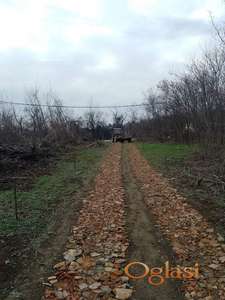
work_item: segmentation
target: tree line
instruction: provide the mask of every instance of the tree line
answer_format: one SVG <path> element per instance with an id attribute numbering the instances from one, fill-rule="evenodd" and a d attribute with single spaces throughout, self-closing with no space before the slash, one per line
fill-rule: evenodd
<path id="1" fill-rule="evenodd" d="M 189 64 L 182 74 L 177 74 L 172 79 L 162 80 L 154 91 L 150 90 L 146 97 L 146 115 L 133 124 L 133 132 L 142 139 L 155 140 L 162 142 L 168 141 L 190 143 L 194 142 L 206 144 L 212 143 L 220 145 L 225 143 L 225 44 L 220 42 L 213 50 L 205 51 L 200 59 L 196 60 Z"/>
<path id="2" fill-rule="evenodd" d="M 34 149 L 56 145 L 61 146 L 65 145 L 69 143 L 74 144 L 78 144 L 87 141 L 91 141 L 101 139 L 107 139 L 111 138 L 112 125 L 108 124 L 107 123 L 100 112 L 91 109 L 85 113 L 83 117 L 75 117 L 71 111 L 62 106 L 62 102 L 57 96 L 52 93 L 49 94 L 43 99 L 38 89 L 33 89 L 27 96 L 27 106 L 21 110 L 13 105 L 5 105 L 1 104 L 0 109 L 0 146 L 21 145 L 28 145 Z M 45 106 L 41 105 L 45 102 Z"/>
<path id="3" fill-rule="evenodd" d="M 64 107 L 62 101 L 55 94 L 51 92 L 43 96 L 38 89 L 32 89 L 26 96 L 26 101 L 27 105 L 22 109 L 18 106 L 1 103 L 0 108 L 0 148 L 11 146 L 27 146 L 35 151 L 41 148 L 57 146 L 62 147 L 71 144 L 79 144 L 85 142 L 90 142 L 100 140 L 108 140 L 112 138 L 112 132 L 114 127 L 124 127 L 126 116 L 117 110 L 111 111 L 111 117 L 107 119 L 102 111 L 90 108 L 80 116 L 75 116 L 74 110 L 69 109 Z"/>
<path id="4" fill-rule="evenodd" d="M 45 144 L 54 145 L 64 145 L 68 143 L 78 143 L 102 139 L 111 139 L 113 127 L 122 127 L 126 133 L 135 138 L 149 141 L 170 142 L 195 143 L 224 145 L 225 141 L 225 44 L 222 33 L 218 31 L 220 40 L 215 48 L 204 52 L 200 58 L 191 62 L 181 74 L 176 74 L 173 78 L 160 81 L 155 90 L 149 90 L 145 98 L 145 108 L 143 113 L 139 114 L 134 110 L 124 113 L 116 111 L 111 112 L 112 116 L 112 122 L 105 120 L 103 113 L 90 108 L 82 117 L 76 117 L 67 109 L 63 108 L 61 100 L 51 92 L 45 100 L 46 106 L 42 106 L 43 101 L 38 90 L 34 90 L 28 94 L 27 99 L 28 105 L 21 111 L 16 110 L 14 106 L 0 106 L 0 145 L 21 144 L 28 144 L 35 148 Z"/>

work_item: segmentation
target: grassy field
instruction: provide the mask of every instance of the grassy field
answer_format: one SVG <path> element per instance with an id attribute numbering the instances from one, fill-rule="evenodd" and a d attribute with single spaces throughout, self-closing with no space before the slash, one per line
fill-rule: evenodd
<path id="1" fill-rule="evenodd" d="M 82 149 L 78 149 L 58 162 L 51 175 L 40 176 L 29 191 L 17 191 L 18 211 L 18 220 L 16 220 L 15 215 L 14 193 L 13 189 L 2 191 L 0 191 L 0 235 L 19 234 L 29 233 L 29 236 L 36 237 L 54 217 L 54 213 L 57 205 L 62 204 L 71 199 L 72 194 L 79 190 L 83 184 L 90 176 L 94 176 L 98 163 L 102 156 L 106 148 L 102 146 L 103 147 L 98 147 Z"/>
<path id="2" fill-rule="evenodd" d="M 196 145 L 174 144 L 151 144 L 143 143 L 138 145 L 140 150 L 144 155 L 146 159 L 150 161 L 153 166 L 159 168 L 164 168 L 168 166 L 169 165 L 174 166 L 180 164 L 184 161 L 184 159 L 190 156 L 193 152 L 197 150 L 197 146 Z"/>
<path id="3" fill-rule="evenodd" d="M 196 145 L 170 144 L 145 144 L 137 144 L 140 150 L 153 167 L 159 170 L 164 176 L 168 178 L 172 185 L 186 198 L 189 203 L 200 211 L 208 220 L 212 225 L 216 227 L 225 238 L 225 208 L 224 161 L 225 153 L 217 150 L 211 151 L 211 153 L 206 156 L 204 152 L 204 148 Z"/>

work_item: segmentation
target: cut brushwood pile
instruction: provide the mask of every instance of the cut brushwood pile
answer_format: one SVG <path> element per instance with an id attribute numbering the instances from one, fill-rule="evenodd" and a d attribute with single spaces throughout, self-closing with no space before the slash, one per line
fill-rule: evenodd
<path id="1" fill-rule="evenodd" d="M 129 154 L 132 170 L 141 187 L 145 200 L 155 220 L 157 226 L 170 242 L 176 256 L 176 260 L 179 265 L 186 267 L 199 263 L 200 267 L 200 279 L 187 282 L 183 282 L 183 287 L 186 299 L 197 299 L 212 300 L 216 299 L 225 300 L 225 243 L 223 237 L 214 230 L 201 215 L 199 212 L 187 204 L 186 200 L 177 193 L 176 189 L 172 188 L 162 176 L 153 170 L 134 145 L 130 145 Z"/>
<path id="2" fill-rule="evenodd" d="M 69 240 L 63 255 L 65 258 L 54 266 L 55 271 L 54 275 L 49 277 L 47 282 L 42 283 L 46 286 L 43 299 L 48 300 L 65 299 L 69 300 L 82 299 L 128 299 L 132 293 L 132 289 L 128 281 L 122 270 L 126 262 L 125 258 L 128 242 L 125 231 L 124 210 L 124 193 L 120 168 L 121 164 L 121 145 L 113 145 L 103 162 L 99 174 L 96 178 L 95 187 L 83 202 L 83 206 L 77 223 L 73 228 L 73 233 Z"/>

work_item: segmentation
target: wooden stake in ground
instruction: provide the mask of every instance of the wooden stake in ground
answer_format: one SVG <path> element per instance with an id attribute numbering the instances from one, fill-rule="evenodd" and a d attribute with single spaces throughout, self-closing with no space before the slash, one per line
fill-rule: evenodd
<path id="1" fill-rule="evenodd" d="M 16 181 L 14 181 L 14 188 L 13 192 L 14 196 L 14 200 L 15 214 L 16 220 L 18 220 L 18 210 L 17 195 L 17 190 Z"/>

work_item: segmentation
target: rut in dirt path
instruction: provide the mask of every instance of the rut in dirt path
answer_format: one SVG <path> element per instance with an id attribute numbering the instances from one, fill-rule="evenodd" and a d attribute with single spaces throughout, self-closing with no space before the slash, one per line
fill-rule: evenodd
<path id="1" fill-rule="evenodd" d="M 128 249 L 128 257 L 129 261 L 136 261 L 144 263 L 151 267 L 160 267 L 164 265 L 166 261 L 170 261 L 173 260 L 170 254 L 171 250 L 166 242 L 162 240 L 158 231 L 154 224 L 140 191 L 131 172 L 131 167 L 127 155 L 128 155 L 126 146 L 124 146 L 123 157 L 123 164 L 122 166 L 124 183 L 127 201 L 127 211 L 126 215 L 127 221 L 127 228 L 130 245 Z M 179 290 L 175 281 L 171 282 L 166 282 L 162 285 L 157 287 L 152 286 L 147 282 L 147 278 L 136 281 L 132 281 L 136 290 L 132 298 L 134 300 L 175 300 L 184 299 Z"/>

